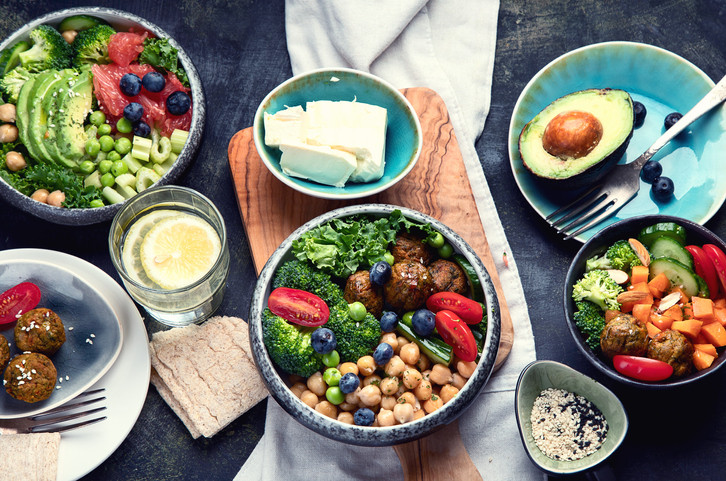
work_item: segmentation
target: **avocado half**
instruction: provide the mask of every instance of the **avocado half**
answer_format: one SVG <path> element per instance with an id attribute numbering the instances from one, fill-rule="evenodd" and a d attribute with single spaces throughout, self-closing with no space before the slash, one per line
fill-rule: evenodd
<path id="1" fill-rule="evenodd" d="M 624 90 L 604 88 L 583 90 L 566 95 L 552 102 L 523 127 L 519 137 L 519 150 L 524 165 L 534 175 L 557 187 L 573 189 L 597 182 L 614 166 L 624 154 L 634 129 L 634 118 L 633 103 L 629 94 Z"/>

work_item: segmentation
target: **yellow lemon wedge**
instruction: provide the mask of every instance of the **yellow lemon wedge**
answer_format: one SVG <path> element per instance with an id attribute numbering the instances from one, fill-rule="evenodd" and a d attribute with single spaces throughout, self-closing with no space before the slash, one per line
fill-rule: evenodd
<path id="1" fill-rule="evenodd" d="M 188 213 L 179 213 L 175 216 L 162 219 L 152 227 L 144 237 L 140 246 L 140 257 L 143 269 L 150 279 L 164 289 L 175 289 L 187 286 L 202 278 L 213 266 L 221 251 L 221 241 L 215 229 L 203 219 Z"/>
<path id="2" fill-rule="evenodd" d="M 161 209 L 152 211 L 144 215 L 134 222 L 125 235 L 121 255 L 121 259 L 125 272 L 133 279 L 143 285 L 150 287 L 157 287 L 146 274 L 141 261 L 140 250 L 142 241 L 146 235 L 156 223 L 165 218 L 179 215 L 179 210 Z"/>

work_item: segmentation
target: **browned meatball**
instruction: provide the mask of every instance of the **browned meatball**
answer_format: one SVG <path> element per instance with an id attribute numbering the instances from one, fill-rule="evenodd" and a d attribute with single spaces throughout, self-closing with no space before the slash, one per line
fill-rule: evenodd
<path id="1" fill-rule="evenodd" d="M 25 353 L 15 357 L 10 361 L 4 374 L 5 388 L 8 394 L 16 399 L 30 403 L 41 401 L 49 398 L 54 389 L 57 375 L 56 368 L 48 357 L 39 353 Z"/>
<path id="2" fill-rule="evenodd" d="M 430 264 L 428 268 L 434 284 L 434 292 L 441 292 L 446 291 L 455 292 L 465 296 L 468 292 L 468 282 L 464 272 L 458 264 L 444 259 L 439 259 Z"/>
<path id="3" fill-rule="evenodd" d="M 397 236 L 395 244 L 391 248 L 391 254 L 393 255 L 395 263 L 407 261 L 417 262 L 426 266 L 435 258 L 435 251 L 428 244 L 424 243 L 422 239 L 409 233 L 402 233 Z"/>
<path id="4" fill-rule="evenodd" d="M 0 333 L 0 370 L 4 369 L 8 362 L 10 358 L 10 351 L 8 342 L 6 338 Z"/>
<path id="5" fill-rule="evenodd" d="M 60 318 L 56 313 L 49 309 L 45 308 L 36 308 L 21 315 L 17 322 L 14 332 L 16 345 L 22 351 L 38 352 L 47 355 L 53 355 L 62 345 L 66 339 L 64 327 Z"/>
<path id="6" fill-rule="evenodd" d="M 384 293 L 385 299 L 394 310 L 403 311 L 407 311 L 419 308 L 425 303 L 427 297 L 431 295 L 433 288 L 433 283 L 427 268 L 419 262 L 406 262 L 395 263 L 392 267 L 392 275 L 390 281 L 384 285 Z"/>
<path id="7" fill-rule="evenodd" d="M 359 271 L 349 276 L 346 284 L 344 294 L 345 302 L 352 303 L 358 301 L 362 303 L 370 313 L 378 318 L 382 315 L 384 299 L 383 298 L 382 289 L 378 286 L 373 285 L 370 280 L 370 276 L 369 271 Z"/>
<path id="8" fill-rule="evenodd" d="M 610 358 L 618 354 L 641 356 L 645 354 L 648 346 L 648 342 L 647 331 L 644 325 L 638 322 L 632 315 L 626 314 L 619 314 L 607 323 L 601 334 L 600 341 L 602 352 Z"/>
<path id="9" fill-rule="evenodd" d="M 669 363 L 674 369 L 673 376 L 682 376 L 691 372 L 692 368 L 692 361 L 694 350 L 692 343 L 680 332 L 671 329 L 667 329 L 655 335 L 650 342 L 647 351 L 647 357 L 660 360 Z"/>

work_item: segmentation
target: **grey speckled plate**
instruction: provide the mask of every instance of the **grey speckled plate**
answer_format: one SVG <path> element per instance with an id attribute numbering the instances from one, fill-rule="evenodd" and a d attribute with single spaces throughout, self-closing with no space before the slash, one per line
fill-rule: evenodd
<path id="1" fill-rule="evenodd" d="M 180 45 L 167 33 L 153 23 L 125 11 L 101 7 L 78 7 L 48 13 L 29 22 L 0 43 L 0 51 L 27 37 L 31 29 L 41 24 L 58 25 L 62 19 L 72 15 L 84 14 L 96 16 L 105 20 L 118 29 L 127 29 L 132 26 L 142 27 L 160 37 L 168 38 L 170 42 L 178 51 L 179 58 L 189 78 L 193 105 L 193 115 L 188 140 L 173 166 L 161 178 L 156 185 L 172 184 L 194 160 L 200 144 L 206 117 L 206 104 L 201 80 L 191 60 Z M 98 208 L 78 209 L 59 208 L 35 201 L 16 190 L 0 178 L 0 197 L 14 206 L 37 217 L 57 224 L 68 225 L 88 225 L 110 220 L 119 209 L 122 203 L 110 205 Z"/>
<path id="2" fill-rule="evenodd" d="M 66 332 L 66 341 L 58 351 L 50 357 L 63 381 L 56 383 L 57 388 L 47 400 L 35 403 L 27 403 L 16 400 L 0 389 L 0 419 L 20 418 L 42 412 L 64 403 L 88 388 L 101 378 L 112 365 L 120 353 L 123 337 L 122 327 L 116 314 L 103 295 L 92 286 L 79 278 L 60 263 L 40 261 L 27 257 L 0 261 L 0 293 L 21 282 L 28 281 L 35 283 L 41 289 L 41 299 L 38 307 L 50 308 L 59 315 L 64 324 Z M 19 353 L 14 341 L 14 323 L 0 331 L 10 341 L 12 357 Z"/>

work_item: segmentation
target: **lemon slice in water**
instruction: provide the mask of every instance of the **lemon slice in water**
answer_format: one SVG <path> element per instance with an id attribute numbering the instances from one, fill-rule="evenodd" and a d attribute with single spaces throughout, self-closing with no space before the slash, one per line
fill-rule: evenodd
<path id="1" fill-rule="evenodd" d="M 140 246 L 140 256 L 143 269 L 149 278 L 164 289 L 177 289 L 191 284 L 205 275 L 213 266 L 221 251 L 221 241 L 215 229 L 203 219 L 187 213 L 179 213 L 175 216 L 163 219 L 154 225 L 144 237 Z"/>
<path id="2" fill-rule="evenodd" d="M 150 287 L 157 287 L 146 274 L 141 261 L 140 252 L 141 243 L 146 235 L 156 223 L 163 219 L 181 214 L 179 210 L 161 209 L 152 211 L 144 215 L 132 224 L 125 237 L 122 249 L 121 258 L 125 272 L 133 279 L 143 285 Z"/>

